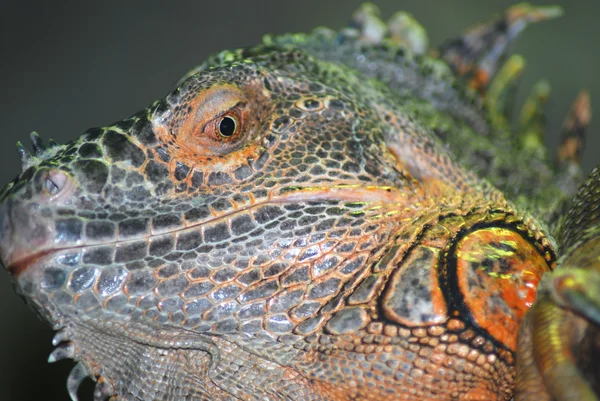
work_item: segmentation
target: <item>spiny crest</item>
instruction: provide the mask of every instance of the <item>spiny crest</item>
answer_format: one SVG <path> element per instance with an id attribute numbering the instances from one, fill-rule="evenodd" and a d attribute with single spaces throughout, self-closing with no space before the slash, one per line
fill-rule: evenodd
<path id="1" fill-rule="evenodd" d="M 559 6 L 535 6 L 528 3 L 520 3 L 509 8 L 500 16 L 470 28 L 463 35 L 447 41 L 437 49 L 429 51 L 432 55 L 446 62 L 462 86 L 477 92 L 477 97 L 483 99 L 493 125 L 509 127 L 514 109 L 516 89 L 525 66 L 525 59 L 519 55 L 509 56 L 510 49 L 516 38 L 529 24 L 559 17 L 564 13 Z M 425 30 L 413 17 L 405 13 L 396 13 L 386 23 L 380 19 L 380 11 L 374 4 L 366 3 L 354 13 L 350 26 L 338 34 L 346 40 L 351 39 L 361 43 L 389 48 L 400 48 L 414 54 L 426 53 L 428 40 Z M 589 95 L 583 90 L 577 97 L 564 123 L 561 138 L 561 144 L 553 157 L 554 167 L 560 174 L 559 180 L 565 182 L 564 188 L 571 187 L 566 192 L 574 194 L 574 190 L 581 182 L 582 175 L 580 163 L 581 154 L 585 141 L 585 131 L 590 122 L 591 110 Z M 543 105 L 547 102 L 550 88 L 546 81 L 541 80 L 533 88 L 520 113 L 518 127 L 513 139 L 520 149 L 530 157 L 547 160 L 548 152 L 544 144 L 544 134 L 546 129 Z"/>

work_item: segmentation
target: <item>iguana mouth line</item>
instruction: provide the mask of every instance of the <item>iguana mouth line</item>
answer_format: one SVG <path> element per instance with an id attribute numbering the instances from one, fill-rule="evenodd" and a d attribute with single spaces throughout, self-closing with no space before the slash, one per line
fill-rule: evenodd
<path id="1" fill-rule="evenodd" d="M 72 248 L 60 248 L 56 249 L 49 249 L 26 256 L 26 257 L 9 264 L 5 267 L 12 273 L 12 275 L 16 278 L 25 270 L 40 259 L 50 254 L 56 253 L 62 250 Z"/>
<path id="2" fill-rule="evenodd" d="M 158 233 L 152 233 L 145 237 L 139 237 L 107 242 L 89 243 L 84 243 L 80 245 L 50 248 L 44 249 L 9 262 L 5 265 L 15 278 L 40 259 L 63 251 L 80 249 L 101 246 L 117 246 L 144 240 L 149 241 L 153 238 L 170 235 L 183 231 L 200 227 L 204 225 L 209 225 L 242 213 L 246 213 L 254 209 L 271 204 L 279 204 L 291 202 L 336 200 L 345 202 L 392 203 L 406 202 L 407 198 L 414 197 L 395 188 L 386 186 L 368 186 L 343 184 L 345 185 L 300 187 L 286 187 L 281 189 L 280 194 L 274 196 L 270 199 L 245 206 L 200 222 Z"/>

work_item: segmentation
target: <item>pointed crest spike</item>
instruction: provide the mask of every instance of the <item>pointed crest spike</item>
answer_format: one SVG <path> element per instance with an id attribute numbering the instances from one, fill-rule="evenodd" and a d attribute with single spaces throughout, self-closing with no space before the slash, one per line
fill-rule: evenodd
<path id="1" fill-rule="evenodd" d="M 78 401 L 77 391 L 83 380 L 89 376 L 86 368 L 82 362 L 78 362 L 73 368 L 70 373 L 67 379 L 67 389 L 72 401 Z"/>
<path id="2" fill-rule="evenodd" d="M 449 41 L 442 45 L 439 50 L 440 57 L 445 60 L 458 76 L 464 78 L 470 87 L 482 94 L 485 94 L 491 81 L 498 71 L 503 61 L 509 52 L 512 44 L 520 33 L 531 23 L 547 20 L 562 15 L 562 8 L 553 6 L 543 7 L 533 6 L 527 3 L 522 3 L 511 7 L 499 18 L 474 26 L 457 39 Z"/>
<path id="3" fill-rule="evenodd" d="M 75 358 L 75 347 L 73 343 L 65 343 L 67 344 L 60 345 L 50 354 L 48 359 L 48 363 L 53 363 L 60 360 L 67 359 L 71 359 Z"/>
<path id="4" fill-rule="evenodd" d="M 351 27 L 357 29 L 359 32 L 359 38 L 361 42 L 375 44 L 381 43 L 387 32 L 387 25 L 380 19 L 381 13 L 378 6 L 372 3 L 365 3 L 352 15 Z"/>
<path id="5" fill-rule="evenodd" d="M 516 94 L 518 84 L 522 75 L 525 65 L 525 60 L 521 55 L 515 54 L 509 57 L 492 81 L 489 87 L 485 101 L 490 109 L 491 117 L 496 121 L 510 121 L 512 116 Z"/>
<path id="6" fill-rule="evenodd" d="M 388 21 L 389 38 L 390 42 L 398 46 L 407 46 L 414 54 L 425 54 L 429 47 L 429 41 L 427 32 L 419 22 L 410 14 L 406 12 L 399 11 L 392 15 L 392 16 Z"/>
<path id="7" fill-rule="evenodd" d="M 52 345 L 56 347 L 57 346 L 62 342 L 67 341 L 68 339 L 68 335 L 67 331 L 63 330 L 57 332 L 52 340 Z"/>
<path id="8" fill-rule="evenodd" d="M 546 132 L 546 116 L 544 110 L 544 105 L 546 104 L 550 94 L 551 88 L 548 82 L 544 80 L 541 80 L 536 83 L 527 97 L 522 107 L 518 122 L 518 134 L 517 139 L 521 148 L 530 153 L 536 153 L 541 154 L 545 158 L 547 154 L 547 149 L 544 143 L 544 136 Z"/>
<path id="9" fill-rule="evenodd" d="M 50 138 L 48 142 L 50 148 L 52 148 L 60 145 L 59 144 L 59 143 L 54 140 L 55 139 Z"/>
<path id="10" fill-rule="evenodd" d="M 551 19 L 561 17 L 564 13 L 563 9 L 559 6 L 537 6 L 526 3 L 520 3 L 509 8 L 506 13 L 506 17 L 510 24 L 517 20 L 523 20 L 527 22 L 537 22 Z"/>
<path id="11" fill-rule="evenodd" d="M 562 135 L 557 157 L 559 166 L 562 166 L 569 163 L 573 163 L 579 166 L 581 159 L 581 154 L 584 147 L 586 137 L 585 132 L 591 120 L 591 111 L 590 98 L 589 94 L 586 90 L 582 90 L 573 103 L 564 123 Z"/>

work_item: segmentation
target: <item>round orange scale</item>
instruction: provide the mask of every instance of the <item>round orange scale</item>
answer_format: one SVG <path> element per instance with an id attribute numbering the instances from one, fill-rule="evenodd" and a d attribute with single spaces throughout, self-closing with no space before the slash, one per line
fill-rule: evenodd
<path id="1" fill-rule="evenodd" d="M 456 252 L 458 285 L 467 306 L 479 327 L 486 330 L 489 334 L 512 350 L 516 350 L 516 338 L 518 330 L 525 313 L 535 301 L 536 288 L 544 272 L 550 271 L 548 264 L 533 245 L 517 233 L 507 228 L 491 227 L 475 231 L 465 236 L 457 245 Z"/>

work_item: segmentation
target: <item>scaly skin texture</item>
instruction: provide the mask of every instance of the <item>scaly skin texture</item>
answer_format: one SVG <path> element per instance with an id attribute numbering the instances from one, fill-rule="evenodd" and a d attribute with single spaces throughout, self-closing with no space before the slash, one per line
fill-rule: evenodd
<path id="1" fill-rule="evenodd" d="M 510 132 L 505 113 L 510 107 L 510 88 L 521 68 L 518 59 L 512 58 L 500 69 L 506 48 L 527 23 L 554 17 L 559 10 L 518 5 L 497 20 L 477 27 L 426 57 L 427 42 L 421 27 L 407 15 L 396 15 L 387 25 L 380 21 L 373 6 L 366 5 L 354 15 L 352 27 L 337 33 L 323 28 L 309 34 L 268 37 L 257 47 L 219 53 L 186 75 L 172 93 L 131 117 L 109 126 L 90 130 L 66 145 L 46 144 L 32 134 L 33 156 L 20 146 L 24 170 L 0 195 L 0 259 L 12 274 L 17 292 L 58 332 L 51 361 L 68 358 L 78 361 L 66 384 L 73 399 L 84 376 L 96 380 L 96 400 L 230 400 L 234 399 L 349 400 L 508 400 L 514 395 L 518 329 L 535 297 L 536 284 L 555 266 L 557 248 L 550 234 L 578 184 L 577 162 L 590 101 L 582 94 L 567 126 L 557 167 L 539 144 L 542 90 L 538 87 L 524 109 L 519 140 Z M 535 365 L 519 376 L 539 385 L 531 397 L 546 391 Z M 571 241 L 573 228 L 561 229 L 566 242 Z M 597 204 L 596 198 L 584 197 L 584 204 Z M 581 364 L 588 369 L 594 364 L 582 357 Z"/>

